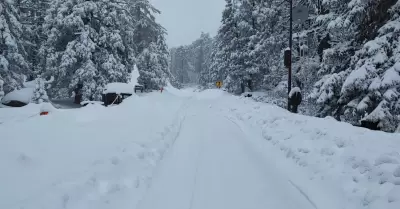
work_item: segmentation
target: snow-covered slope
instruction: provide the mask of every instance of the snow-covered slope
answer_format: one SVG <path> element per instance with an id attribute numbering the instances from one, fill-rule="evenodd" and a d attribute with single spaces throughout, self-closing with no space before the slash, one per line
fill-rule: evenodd
<path id="1" fill-rule="evenodd" d="M 10 119 L 0 125 L 0 208 L 22 208 L 29 209 L 46 208 L 50 209 L 75 208 L 131 208 L 140 197 L 150 180 L 152 168 L 163 153 L 171 144 L 175 137 L 177 128 L 181 120 L 180 112 L 184 109 L 184 100 L 177 98 L 173 99 L 157 95 L 147 97 L 133 97 L 126 100 L 119 106 L 107 108 L 99 105 L 92 105 L 79 109 L 52 112 L 49 116 L 38 116 L 40 107 L 32 108 L 30 106 L 21 108 L 21 115 L 15 118 L 7 116 L 9 107 L 0 109 L 0 116 Z M 36 116 L 23 118 L 34 112 Z"/>
<path id="2" fill-rule="evenodd" d="M 298 181 L 311 197 L 318 197 L 320 192 L 333 191 L 343 199 L 343 208 L 400 208 L 400 134 L 391 134 L 354 127 L 346 123 L 341 123 L 331 118 L 319 119 L 290 113 L 282 108 L 255 102 L 250 99 L 231 97 L 220 101 L 217 107 L 232 119 L 236 121 L 244 127 L 248 127 L 254 135 L 254 143 L 259 143 L 261 148 L 271 145 L 277 150 L 281 151 L 283 156 L 297 164 L 296 170 L 304 171 L 306 178 L 311 181 Z M 314 189 L 310 184 L 325 185 L 322 191 Z M 325 200 L 316 198 L 315 203 L 322 208 Z M 256 137 L 261 134 L 262 138 Z"/>
<path id="3" fill-rule="evenodd" d="M 208 90 L 200 92 L 193 88 L 180 91 L 168 85 L 163 93 L 156 92 L 127 99 L 120 105 L 107 108 L 99 105 L 91 105 L 78 109 L 53 111 L 47 116 L 38 116 L 40 105 L 29 105 L 11 113 L 7 108 L 0 108 L 0 168 L 0 208 L 15 209 L 62 209 L 97 209 L 110 208 L 159 209 L 199 208 L 259 209 L 263 208 L 298 209 L 314 208 L 323 209 L 394 209 L 400 208 L 400 134 L 391 134 L 358 128 L 328 118 L 321 119 L 292 114 L 281 108 L 230 95 L 220 90 Z"/>

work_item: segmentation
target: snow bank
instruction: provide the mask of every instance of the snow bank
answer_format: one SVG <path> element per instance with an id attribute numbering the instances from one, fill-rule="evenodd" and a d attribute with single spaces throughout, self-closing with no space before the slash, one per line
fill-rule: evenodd
<path id="1" fill-rule="evenodd" d="M 145 97 L 136 97 L 125 101 L 121 105 L 110 108 L 106 108 L 100 105 L 91 105 L 81 108 L 54 112 L 44 117 L 38 116 L 41 105 L 31 104 L 21 108 L 0 108 L 0 120 L 5 122 L 0 126 L 0 208 L 15 209 L 26 209 L 49 208 L 53 209 L 72 208 L 131 208 L 135 206 L 149 186 L 155 167 L 166 151 L 173 143 L 177 136 L 182 119 L 182 113 L 185 109 L 184 100 L 151 94 Z M 30 113 L 35 113 L 37 117 L 26 118 Z"/>
<path id="2" fill-rule="evenodd" d="M 331 118 L 320 119 L 294 114 L 275 106 L 255 102 L 249 99 L 233 97 L 227 97 L 218 104 L 221 111 L 231 116 L 232 119 L 247 125 L 257 135 L 262 135 L 263 140 L 257 141 L 260 145 L 267 143 L 281 151 L 284 156 L 298 165 L 306 173 L 311 181 L 321 185 L 326 185 L 325 191 L 335 191 L 336 196 L 341 196 L 346 199 L 343 208 L 356 209 L 360 208 L 387 209 L 400 208 L 399 192 L 400 184 L 399 172 L 400 168 L 400 134 L 394 134 L 371 131 L 366 129 L 354 127 L 346 123 L 340 123 Z M 308 189 L 310 198 L 324 206 L 323 200 L 316 200 L 321 192 L 310 187 L 307 182 L 300 186 Z"/>
<path id="3" fill-rule="evenodd" d="M 182 97 L 190 97 L 194 95 L 194 92 L 195 88 L 176 89 L 175 87 L 174 87 L 168 82 L 166 87 L 164 87 L 164 91 L 169 93 L 175 96 Z"/>
<path id="4" fill-rule="evenodd" d="M 11 123 L 25 120 L 35 116 L 38 116 L 40 112 L 40 105 L 31 103 L 23 107 L 18 108 L 14 108 L 8 107 L 0 108 L 0 124 L 7 123 Z"/>
<path id="5" fill-rule="evenodd" d="M 40 106 L 40 112 L 48 112 L 50 113 L 56 111 L 58 110 L 50 103 L 42 103 Z"/>
<path id="6" fill-rule="evenodd" d="M 32 88 L 23 88 L 19 90 L 15 90 L 5 95 L 1 102 L 4 104 L 6 104 L 12 101 L 19 101 L 27 104 L 30 103 L 34 93 L 34 89 Z"/>
<path id="7" fill-rule="evenodd" d="M 134 86 L 130 84 L 124 83 L 110 83 L 108 84 L 107 84 L 103 92 L 104 94 L 111 93 L 122 94 L 120 93 L 134 94 Z"/>
<path id="8" fill-rule="evenodd" d="M 220 97 L 226 94 L 228 94 L 227 93 L 221 90 L 217 89 L 209 89 L 200 92 L 196 94 L 196 98 L 200 100 L 215 99 Z"/>

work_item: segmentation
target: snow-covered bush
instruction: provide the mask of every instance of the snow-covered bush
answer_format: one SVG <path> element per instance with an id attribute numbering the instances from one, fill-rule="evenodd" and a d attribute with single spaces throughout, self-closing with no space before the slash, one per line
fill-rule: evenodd
<path id="1" fill-rule="evenodd" d="M 33 92 L 33 96 L 31 100 L 33 102 L 39 104 L 45 102 L 49 102 L 49 98 L 47 94 L 48 85 L 46 84 L 49 84 L 54 81 L 54 77 L 50 77 L 52 78 L 48 81 L 45 81 L 44 79 L 39 76 L 35 81 L 35 87 Z"/>

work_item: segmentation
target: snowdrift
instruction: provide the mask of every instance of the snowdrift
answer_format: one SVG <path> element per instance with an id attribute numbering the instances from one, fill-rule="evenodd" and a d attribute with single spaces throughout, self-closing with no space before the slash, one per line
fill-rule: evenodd
<path id="1" fill-rule="evenodd" d="M 218 121 L 211 125 L 217 129 L 219 124 L 230 123 L 224 126 L 226 132 L 235 127 L 235 132 L 247 136 L 245 144 L 257 150 L 252 159 L 263 157 L 273 162 L 288 178 L 289 183 L 302 195 L 317 208 L 332 209 L 400 209 L 400 134 L 392 134 L 354 127 L 346 123 L 340 123 L 329 117 L 322 119 L 293 114 L 276 106 L 256 102 L 249 98 L 233 96 L 217 89 L 198 92 L 193 88 L 181 91 L 169 86 L 164 93 L 153 92 L 141 97 L 135 95 L 126 99 L 118 106 L 106 107 L 96 104 L 90 104 L 80 109 L 62 110 L 55 110 L 46 116 L 38 116 L 42 106 L 33 103 L 19 109 L 1 108 L 0 113 L 0 208 L 14 209 L 61 208 L 133 208 L 139 203 L 158 171 L 159 162 L 180 134 L 181 127 L 186 127 L 186 135 L 191 133 L 191 129 L 201 132 L 204 121 L 197 123 L 197 118 L 187 119 L 196 115 L 217 117 Z M 213 151 L 224 153 L 224 149 L 217 148 Z M 181 134 L 185 140 L 193 138 Z M 192 137 L 201 140 L 203 135 Z M 249 180 L 243 175 L 243 183 Z M 226 138 L 226 143 L 230 142 L 231 138 Z M 264 160 L 260 159 L 260 167 Z M 192 125 L 184 122 L 191 121 Z"/>
<path id="2" fill-rule="evenodd" d="M 195 88 L 178 89 L 177 89 L 174 87 L 168 82 L 166 87 L 164 88 L 164 92 L 169 93 L 175 96 L 182 97 L 190 97 L 194 95 L 194 92 Z"/>
<path id="3" fill-rule="evenodd" d="M 8 107 L 0 108 L 0 124 L 4 123 L 8 123 L 19 122 L 23 121 L 30 117 L 36 116 L 40 113 L 40 109 L 41 105 L 31 103 L 21 108 L 14 108 Z"/>
<path id="4" fill-rule="evenodd" d="M 284 156 L 292 161 L 305 172 L 310 181 L 318 185 L 326 185 L 325 191 L 333 191 L 338 198 L 344 200 L 343 207 L 354 209 L 359 208 L 390 209 L 400 208 L 400 134 L 394 134 L 354 127 L 349 124 L 338 122 L 332 118 L 315 118 L 296 114 L 292 114 L 284 109 L 271 105 L 255 102 L 249 99 L 233 97 L 220 100 L 219 109 L 243 126 L 248 126 L 256 136 L 261 135 L 261 138 L 253 137 L 262 148 L 267 143 L 281 151 Z M 308 193 L 311 197 L 318 197 L 321 192 L 309 186 L 310 182 L 304 182 L 302 186 L 305 191 L 308 187 Z M 325 202 L 321 200 L 313 200 L 323 206 Z"/>
<path id="5" fill-rule="evenodd" d="M 76 109 L 53 112 L 46 116 L 38 116 L 41 106 L 32 104 L 17 109 L 7 108 L 0 109 L 0 134 L 0 208 L 15 209 L 23 208 L 28 209 L 44 208 L 48 209 L 77 208 L 130 208 L 134 207 L 150 184 L 154 167 L 161 158 L 163 154 L 172 144 L 175 138 L 182 118 L 180 113 L 183 109 L 183 100 L 160 97 L 149 96 L 137 98 L 133 97 L 126 100 L 121 105 L 108 108 L 95 104 Z M 37 116 L 29 117 L 31 113 Z"/>
<path id="6" fill-rule="evenodd" d="M 15 90 L 5 95 L 3 99 L 0 101 L 4 104 L 6 104 L 12 101 L 18 101 L 26 104 L 30 103 L 31 100 L 33 96 L 34 90 L 33 88 L 23 88 L 19 90 Z"/>
<path id="7" fill-rule="evenodd" d="M 217 89 L 209 89 L 200 92 L 196 94 L 196 98 L 200 100 L 207 100 L 216 99 L 221 97 L 226 94 L 227 95 L 229 94 L 221 90 Z"/>

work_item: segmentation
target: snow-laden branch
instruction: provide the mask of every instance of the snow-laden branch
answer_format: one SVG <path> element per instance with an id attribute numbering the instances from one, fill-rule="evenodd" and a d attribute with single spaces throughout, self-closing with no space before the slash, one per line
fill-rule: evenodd
<path id="1" fill-rule="evenodd" d="M 54 76 L 50 76 L 52 77 L 47 81 L 44 81 L 46 85 L 47 84 L 52 83 L 54 80 Z"/>

